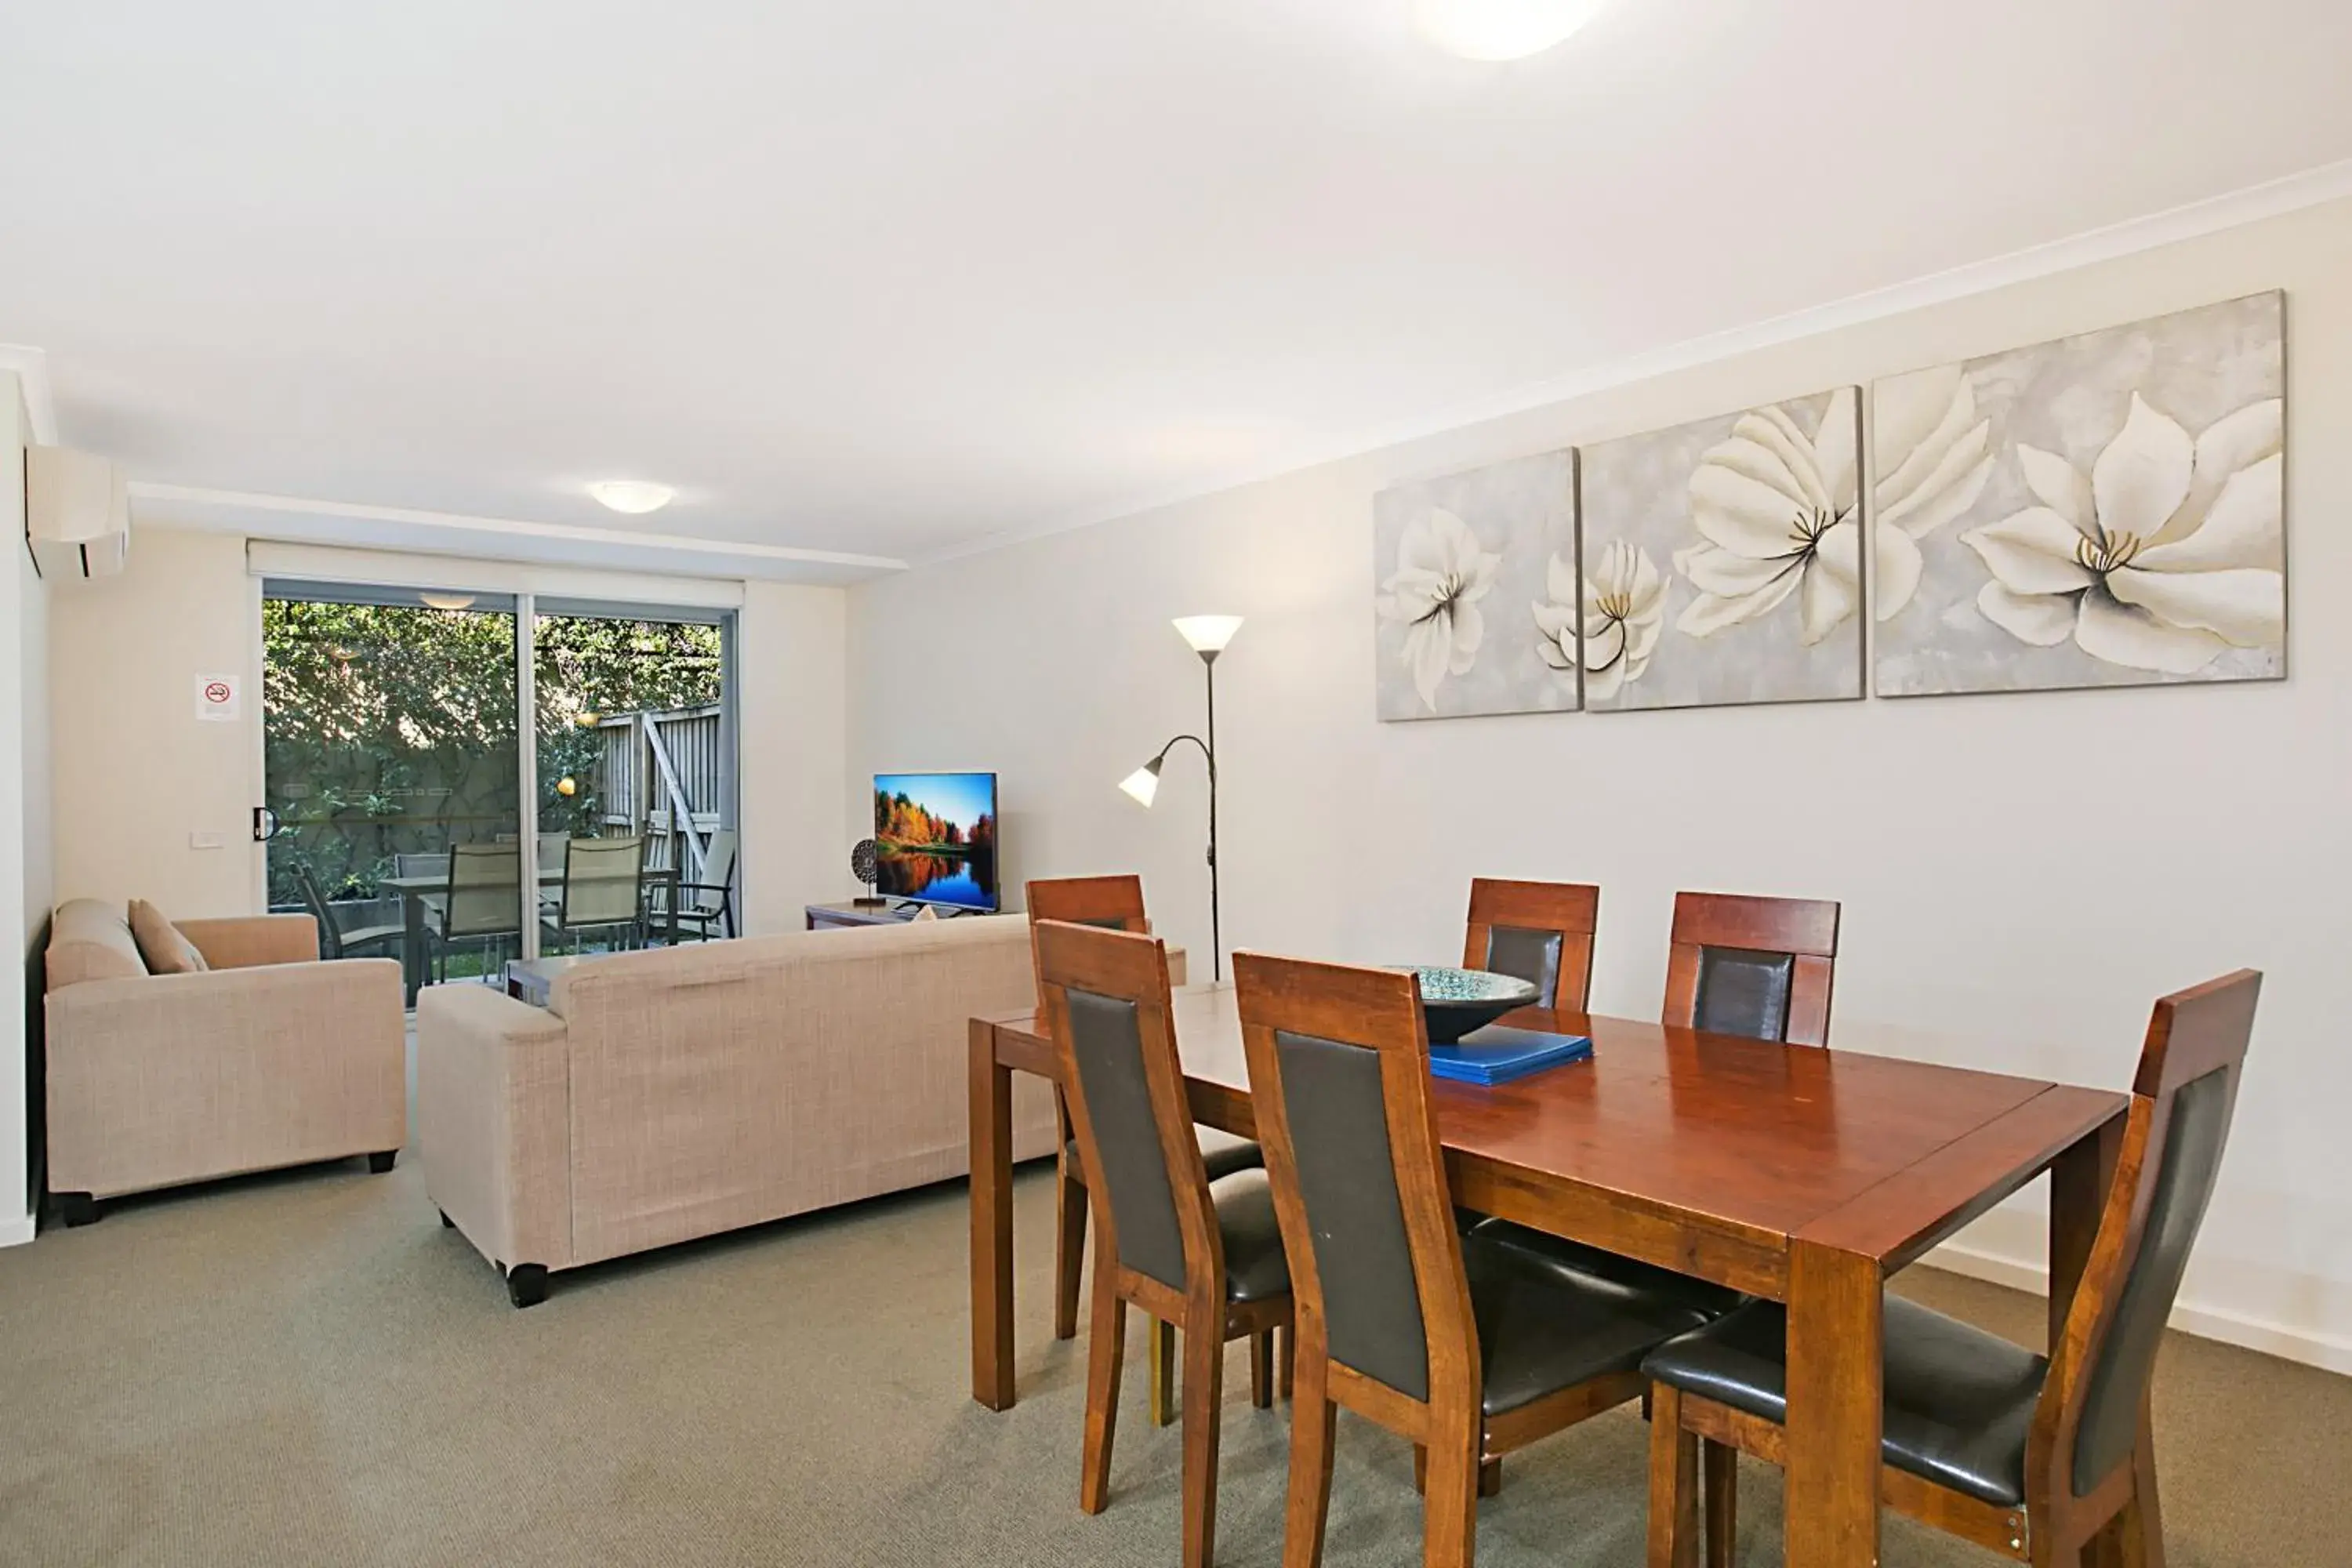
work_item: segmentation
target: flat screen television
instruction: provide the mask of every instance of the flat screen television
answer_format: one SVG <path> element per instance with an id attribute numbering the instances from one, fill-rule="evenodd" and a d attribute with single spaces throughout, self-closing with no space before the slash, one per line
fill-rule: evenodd
<path id="1" fill-rule="evenodd" d="M 991 912 L 999 910 L 996 775 L 991 772 L 875 774 L 874 795 L 877 893 L 893 898 Z"/>

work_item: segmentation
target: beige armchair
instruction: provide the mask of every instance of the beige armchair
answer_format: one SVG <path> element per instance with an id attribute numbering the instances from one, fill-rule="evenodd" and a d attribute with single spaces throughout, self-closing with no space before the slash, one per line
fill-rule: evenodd
<path id="1" fill-rule="evenodd" d="M 307 914 L 177 922 L 210 967 L 205 973 L 150 974 L 120 907 L 84 899 L 58 909 L 46 956 L 47 1181 L 56 1208 L 71 1226 L 97 1218 L 100 1199 L 242 1173 L 366 1154 L 374 1171 L 388 1171 L 405 1137 L 404 1046 L 400 964 L 391 960 L 317 961 L 317 926 Z"/>

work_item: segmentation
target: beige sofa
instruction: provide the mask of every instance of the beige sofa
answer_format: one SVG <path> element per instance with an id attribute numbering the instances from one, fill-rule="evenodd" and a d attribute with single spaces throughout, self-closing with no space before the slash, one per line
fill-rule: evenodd
<path id="1" fill-rule="evenodd" d="M 57 908 L 46 952 L 46 1092 L 48 1184 L 55 1210 L 72 1225 L 96 1218 L 99 1199 L 243 1173 L 367 1153 L 376 1169 L 388 1171 L 405 1134 L 404 1039 L 399 964 L 390 960 L 319 962 L 315 924 L 308 915 L 277 915 L 175 923 L 211 967 L 205 973 L 150 974 L 120 906 L 82 899 Z"/>
<path id="2" fill-rule="evenodd" d="M 428 1194 L 449 1223 L 504 1271 L 516 1306 L 541 1299 L 548 1273 L 965 1173 L 968 1168 L 967 1026 L 971 1016 L 1028 1010 L 1034 997 L 1025 919 L 1003 915 L 719 942 L 600 957 L 557 975 L 545 1011 L 474 984 L 427 987 L 418 1002 L 418 1143 Z M 1055 1149 L 1055 1118 L 1048 1086 L 1026 1076 L 1015 1082 L 1014 1157 L 1047 1155 Z"/>

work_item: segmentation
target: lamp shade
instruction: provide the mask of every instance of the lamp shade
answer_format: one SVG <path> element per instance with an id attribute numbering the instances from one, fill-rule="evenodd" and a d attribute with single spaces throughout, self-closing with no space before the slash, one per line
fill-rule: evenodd
<path id="1" fill-rule="evenodd" d="M 1161 768 L 1160 759 L 1155 759 L 1127 776 L 1120 784 L 1120 789 L 1146 808 L 1151 806 L 1155 799 Z"/>
<path id="2" fill-rule="evenodd" d="M 1214 654 L 1223 650 L 1230 642 L 1243 623 L 1243 617 L 1230 615 L 1201 615 L 1175 618 L 1172 624 L 1190 647 L 1198 653 Z"/>

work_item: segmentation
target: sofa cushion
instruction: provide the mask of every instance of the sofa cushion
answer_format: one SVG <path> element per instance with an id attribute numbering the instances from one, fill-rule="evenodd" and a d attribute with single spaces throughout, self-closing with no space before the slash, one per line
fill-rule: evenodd
<path id="1" fill-rule="evenodd" d="M 132 900 L 129 906 L 129 926 L 141 957 L 150 973 L 162 974 L 202 973 L 210 967 L 201 953 L 158 909 L 143 900 Z"/>
<path id="2" fill-rule="evenodd" d="M 55 910 L 46 955 L 46 988 L 51 991 L 89 981 L 143 976 L 149 973 L 121 907 L 85 898 L 68 901 Z"/>

